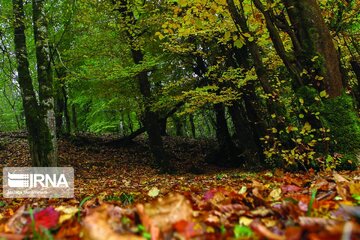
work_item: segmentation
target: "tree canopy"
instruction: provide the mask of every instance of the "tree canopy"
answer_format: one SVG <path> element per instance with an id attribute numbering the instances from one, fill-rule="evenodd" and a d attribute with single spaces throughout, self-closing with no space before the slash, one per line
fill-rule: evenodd
<path id="1" fill-rule="evenodd" d="M 1 57 L 0 85 L 2 92 L 0 96 L 0 131 L 28 129 L 31 144 L 38 134 L 46 142 L 51 142 L 47 151 L 40 154 L 56 154 L 56 140 L 53 136 L 56 128 L 57 136 L 88 132 L 98 134 L 110 133 L 125 137 L 146 131 L 154 157 L 160 165 L 169 165 L 161 136 L 166 134 L 199 138 L 216 138 L 219 146 L 218 152 L 225 151 L 223 158 L 214 160 L 220 165 L 234 165 L 254 161 L 266 165 L 329 168 L 353 166 L 360 141 L 358 110 L 360 96 L 359 87 L 359 5 L 357 1 L 311 0 L 301 1 L 281 0 L 172 0 L 150 1 L 110 0 L 106 1 L 88 0 L 15 1 L 5 0 L 1 3 Z M 26 56 L 20 53 L 21 46 L 26 48 Z M 19 39 L 22 30 L 24 39 Z M 54 110 L 54 120 L 50 115 Z"/>

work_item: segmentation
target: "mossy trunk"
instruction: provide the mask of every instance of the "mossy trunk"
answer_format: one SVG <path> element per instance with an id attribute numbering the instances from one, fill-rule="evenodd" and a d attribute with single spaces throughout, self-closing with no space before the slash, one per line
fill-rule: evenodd
<path id="1" fill-rule="evenodd" d="M 282 0 L 287 10 L 288 15 L 301 49 L 296 52 L 296 56 L 300 61 L 302 65 L 308 72 L 308 80 L 307 84 L 312 85 L 320 91 L 326 90 L 330 97 L 333 98 L 341 95 L 343 89 L 342 78 L 338 54 L 335 47 L 329 30 L 322 16 L 320 8 L 316 0 Z M 322 81 L 318 81 L 316 76 L 324 77 Z"/>
<path id="2" fill-rule="evenodd" d="M 49 107 L 53 107 L 47 99 L 44 100 L 43 90 L 47 90 L 48 87 L 43 85 L 43 81 L 39 81 L 39 96 L 41 99 L 42 103 L 38 104 L 29 69 L 28 53 L 27 52 L 25 31 L 23 1 L 21 0 L 13 0 L 14 28 L 14 38 L 16 58 L 17 62 L 18 80 L 20 86 L 26 122 L 26 126 L 28 131 L 28 138 L 30 149 L 30 153 L 32 161 L 32 165 L 36 167 L 57 166 L 56 141 L 54 145 L 54 139 L 51 134 L 50 129 L 55 127 L 55 121 L 46 110 Z M 53 119 L 53 124 L 49 125 L 48 119 Z M 47 108 L 43 108 L 45 104 Z M 40 97 L 40 91 L 42 95 Z"/>
<path id="3" fill-rule="evenodd" d="M 48 163 L 49 161 L 49 166 L 57 166 L 57 150 L 56 127 L 54 104 L 54 95 L 52 71 L 50 56 L 50 52 L 47 28 L 48 27 L 45 12 L 45 0 L 33 0 L 33 22 L 34 36 L 36 48 L 37 72 L 39 87 L 39 112 L 42 124 L 41 129 L 41 134 L 42 144 L 39 148 L 44 148 L 45 153 Z"/>

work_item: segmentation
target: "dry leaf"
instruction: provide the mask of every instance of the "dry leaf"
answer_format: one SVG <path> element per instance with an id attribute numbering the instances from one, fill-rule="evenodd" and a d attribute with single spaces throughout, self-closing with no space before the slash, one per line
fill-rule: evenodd
<path id="1" fill-rule="evenodd" d="M 151 203 L 144 204 L 138 204 L 136 207 L 138 211 L 141 221 L 148 231 L 155 228 L 159 228 L 162 232 L 171 229 L 172 225 L 173 224 L 181 220 L 191 221 L 192 217 L 192 209 L 188 200 L 183 196 L 179 194 L 175 194 L 173 195 L 169 195 L 165 198 L 160 198 L 155 201 Z"/>

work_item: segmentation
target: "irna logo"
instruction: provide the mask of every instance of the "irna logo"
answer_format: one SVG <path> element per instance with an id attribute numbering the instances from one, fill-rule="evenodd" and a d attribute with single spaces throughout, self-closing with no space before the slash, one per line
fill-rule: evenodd
<path id="1" fill-rule="evenodd" d="M 8 186 L 12 188 L 26 188 L 47 187 L 69 187 L 69 185 L 66 179 L 65 174 L 20 174 L 12 173 L 8 172 Z"/>
<path id="2" fill-rule="evenodd" d="M 5 167 L 3 170 L 3 196 L 6 198 L 72 198 L 74 195 L 74 169 L 71 167 Z"/>

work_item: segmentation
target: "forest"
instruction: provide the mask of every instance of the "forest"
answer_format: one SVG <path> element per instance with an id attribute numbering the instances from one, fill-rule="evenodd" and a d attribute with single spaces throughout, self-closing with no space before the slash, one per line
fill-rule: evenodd
<path id="1" fill-rule="evenodd" d="M 85 239 L 89 240 L 154 239 L 360 239 L 360 0 L 0 0 L 0 144 L 1 185 L 4 193 L 0 193 L 0 239 Z M 72 167 L 74 171 L 74 196 L 70 198 L 10 198 L 5 196 L 5 169 L 9 167 Z"/>

